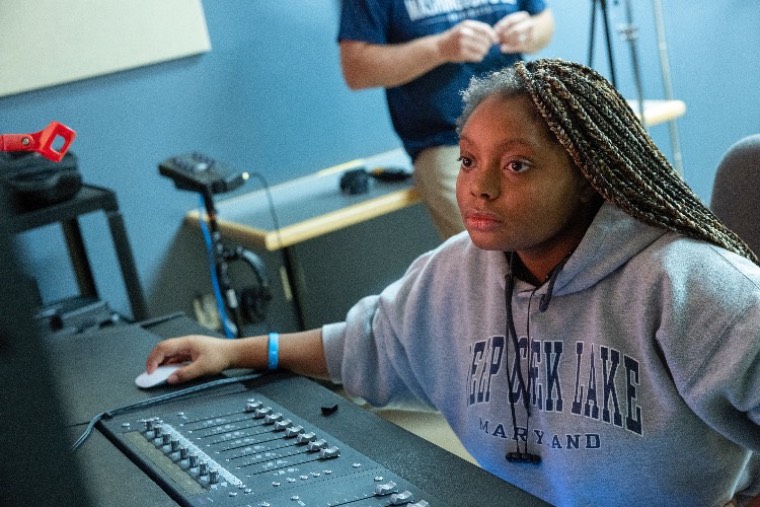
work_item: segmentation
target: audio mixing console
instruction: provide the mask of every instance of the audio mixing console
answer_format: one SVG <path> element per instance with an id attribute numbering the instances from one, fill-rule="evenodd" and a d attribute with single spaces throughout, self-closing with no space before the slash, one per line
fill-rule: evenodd
<path id="1" fill-rule="evenodd" d="M 271 507 L 322 506 L 327 507 L 404 506 L 411 507 L 440 506 L 446 504 L 310 422 L 257 391 L 238 384 L 235 388 L 171 402 L 157 407 L 145 408 L 104 421 L 101 430 L 180 504 L 188 506 Z M 323 407 L 325 419 L 337 407 Z"/>
<path id="2" fill-rule="evenodd" d="M 201 332 L 200 326 L 184 316 L 164 317 L 143 326 L 126 325 L 47 342 L 67 425 L 76 438 L 100 414 L 95 430 L 75 454 L 92 501 L 81 505 L 137 507 L 355 507 L 400 505 L 407 507 L 466 507 L 545 506 L 543 502 L 478 467 L 379 417 L 319 382 L 286 372 L 270 372 L 251 379 L 248 370 L 227 372 L 222 376 L 177 386 L 160 386 L 147 391 L 134 386 L 135 375 L 144 367 L 144 359 L 162 336 L 177 336 Z"/>

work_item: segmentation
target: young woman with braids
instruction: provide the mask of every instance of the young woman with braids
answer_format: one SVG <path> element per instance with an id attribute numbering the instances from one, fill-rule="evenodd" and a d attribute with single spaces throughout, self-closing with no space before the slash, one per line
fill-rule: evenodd
<path id="1" fill-rule="evenodd" d="M 469 452 L 486 470 L 556 505 L 720 505 L 746 502 L 760 492 L 760 273 L 755 254 L 699 201 L 662 155 L 612 84 L 589 68 L 559 60 L 537 60 L 474 79 L 464 94 L 465 109 L 459 123 L 461 166 L 456 196 L 467 231 L 417 259 L 402 278 L 379 295 L 360 300 L 343 321 L 310 331 L 283 335 L 279 340 L 279 367 L 343 383 L 347 391 L 376 405 L 423 406 L 440 410 Z M 147 358 L 148 371 L 165 362 L 192 361 L 169 380 L 177 383 L 232 367 L 266 368 L 275 342 L 265 336 L 234 341 L 194 336 L 162 341 Z"/>

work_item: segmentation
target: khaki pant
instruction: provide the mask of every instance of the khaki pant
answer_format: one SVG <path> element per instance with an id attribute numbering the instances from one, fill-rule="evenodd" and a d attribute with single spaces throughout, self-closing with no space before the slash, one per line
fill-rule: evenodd
<path id="1" fill-rule="evenodd" d="M 456 181 L 460 165 L 458 160 L 460 147 L 456 146 L 442 146 L 425 149 L 416 157 L 414 165 L 414 180 L 416 189 L 426 206 L 442 238 L 446 239 L 464 230 L 463 222 L 457 205 L 455 193 Z"/>

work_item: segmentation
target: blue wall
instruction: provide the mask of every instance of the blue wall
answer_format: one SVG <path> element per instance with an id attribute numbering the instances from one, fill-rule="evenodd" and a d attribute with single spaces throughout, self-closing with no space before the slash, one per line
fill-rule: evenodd
<path id="1" fill-rule="evenodd" d="M 399 147 L 399 143 L 391 129 L 381 91 L 350 92 L 342 82 L 336 39 L 340 0 L 274 0 L 203 2 L 213 49 L 207 54 L 0 99 L 0 132 L 34 132 L 54 119 L 72 126 L 79 134 L 71 149 L 79 156 L 80 168 L 87 182 L 116 189 L 148 301 L 164 310 L 172 306 L 171 295 L 157 290 L 157 281 L 163 274 L 185 213 L 199 204 L 194 194 L 176 191 L 170 181 L 157 175 L 157 163 L 171 155 L 191 150 L 205 152 L 238 168 L 259 171 L 271 185 L 345 161 Z M 760 105 L 756 88 L 760 78 L 760 9 L 755 2 L 663 1 L 675 95 L 687 103 L 687 115 L 678 121 L 686 179 L 707 203 L 716 166 L 725 148 L 743 136 L 760 131 Z M 30 270 L 37 275 L 45 301 L 70 295 L 74 275 L 61 268 L 68 263 L 58 230 L 50 227 L 23 235 Z M 556 1 L 557 36 L 539 56 L 557 56 L 586 63 L 591 1 Z M 82 222 L 101 294 L 117 310 L 130 313 L 102 218 L 88 215 Z M 634 22 L 640 28 L 638 45 L 646 97 L 655 99 L 663 96 L 651 3 L 635 2 Z M 615 33 L 613 42 L 619 86 L 625 95 L 635 98 L 628 47 Z M 666 154 L 671 155 L 667 126 L 654 126 L 651 133 Z M 596 43 L 595 67 L 609 76 L 602 38 Z M 625 20 L 624 0 L 609 12 L 614 29 Z M 187 301 L 177 302 L 176 308 L 185 308 Z"/>

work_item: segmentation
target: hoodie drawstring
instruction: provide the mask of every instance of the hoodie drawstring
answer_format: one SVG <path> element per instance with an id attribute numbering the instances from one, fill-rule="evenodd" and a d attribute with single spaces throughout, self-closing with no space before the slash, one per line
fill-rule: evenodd
<path id="1" fill-rule="evenodd" d="M 543 313 L 547 310 L 552 297 L 553 292 L 557 277 L 564 266 L 569 259 L 571 252 L 552 270 L 549 280 L 547 291 L 541 298 L 539 306 L 539 310 Z"/>
<path id="2" fill-rule="evenodd" d="M 529 371 L 527 385 L 523 378 L 519 356 L 519 346 L 512 311 L 512 299 L 514 288 L 514 276 L 511 270 L 505 281 L 505 297 L 507 321 L 507 336 L 511 337 L 516 356 L 516 368 L 515 372 L 518 378 L 520 391 L 526 411 L 526 434 L 528 430 L 531 413 L 529 399 L 529 394 L 532 381 L 532 376 Z M 509 462 L 539 464 L 541 460 L 540 455 L 528 452 L 527 434 L 523 453 L 520 450 L 516 418 L 515 403 L 513 399 L 514 388 L 509 367 L 509 344 L 505 349 L 506 372 L 509 390 L 508 397 L 511 412 L 514 434 L 516 439 L 516 452 L 507 452 L 505 457 Z M 511 253 L 509 260 L 511 269 L 513 258 Z"/>

